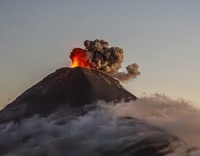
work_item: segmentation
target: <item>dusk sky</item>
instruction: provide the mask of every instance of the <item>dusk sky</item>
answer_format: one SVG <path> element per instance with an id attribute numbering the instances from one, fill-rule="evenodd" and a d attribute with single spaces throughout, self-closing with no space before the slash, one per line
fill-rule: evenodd
<path id="1" fill-rule="evenodd" d="M 41 80 L 49 74 L 62 67 L 70 66 L 70 62 L 69 55 L 73 48 L 79 47 L 83 48 L 83 42 L 87 39 L 91 40 L 98 39 L 103 39 L 109 42 L 111 46 L 116 46 L 124 49 L 124 61 L 120 71 L 125 71 L 125 67 L 130 64 L 135 63 L 139 65 L 140 76 L 126 84 L 122 84 L 125 88 L 136 96 L 140 97 L 145 93 L 149 95 L 156 93 L 164 94 L 174 99 L 182 98 L 200 106 L 200 17 L 200 0 L 128 0 L 124 1 L 120 0 L 112 0 L 108 1 L 102 0 L 23 0 L 0 0 L 0 109 L 13 100 L 26 90 Z"/>

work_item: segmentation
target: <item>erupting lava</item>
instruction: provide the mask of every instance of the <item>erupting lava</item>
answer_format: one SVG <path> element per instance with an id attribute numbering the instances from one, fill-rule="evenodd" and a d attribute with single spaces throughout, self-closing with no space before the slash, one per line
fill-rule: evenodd
<path id="1" fill-rule="evenodd" d="M 79 67 L 89 68 L 89 64 L 87 62 L 86 58 L 86 54 L 84 50 L 80 48 L 77 48 L 73 49 L 73 50 L 70 56 L 70 57 L 72 61 L 72 65 L 71 66 L 72 68 Z"/>

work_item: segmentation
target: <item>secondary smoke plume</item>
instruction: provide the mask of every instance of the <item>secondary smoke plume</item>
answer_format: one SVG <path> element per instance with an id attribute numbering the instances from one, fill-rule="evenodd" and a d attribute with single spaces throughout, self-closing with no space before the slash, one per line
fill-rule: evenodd
<path id="1" fill-rule="evenodd" d="M 70 55 L 70 57 L 72 60 L 72 67 L 76 67 L 78 66 L 88 68 L 93 68 L 107 73 L 117 78 L 121 81 L 127 81 L 132 78 L 136 78 L 140 73 L 138 70 L 138 65 L 134 63 L 126 67 L 127 71 L 128 72 L 119 72 L 117 71 L 121 68 L 121 64 L 123 61 L 124 56 L 123 53 L 124 53 L 122 48 L 117 47 L 109 47 L 109 43 L 106 41 L 97 39 L 93 41 L 86 40 L 84 43 L 85 49 L 77 48 L 73 49 L 73 50 Z"/>

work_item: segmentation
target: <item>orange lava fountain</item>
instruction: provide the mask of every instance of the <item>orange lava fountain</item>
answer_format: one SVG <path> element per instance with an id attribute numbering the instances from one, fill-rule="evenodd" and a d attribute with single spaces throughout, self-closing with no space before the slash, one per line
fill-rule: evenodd
<path id="1" fill-rule="evenodd" d="M 80 67 L 89 68 L 89 64 L 87 62 L 86 58 L 86 54 L 84 50 L 84 49 L 79 48 L 75 48 L 75 50 L 74 48 L 70 55 L 70 57 L 72 61 L 71 67 L 73 68 L 78 67 Z"/>

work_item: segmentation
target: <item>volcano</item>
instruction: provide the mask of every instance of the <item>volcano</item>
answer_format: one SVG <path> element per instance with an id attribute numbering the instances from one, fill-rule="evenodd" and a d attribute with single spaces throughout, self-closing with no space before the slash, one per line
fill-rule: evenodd
<path id="1" fill-rule="evenodd" d="M 15 100 L 0 111 L 0 155 L 18 155 L 22 156 L 29 155 L 48 155 L 52 156 L 57 155 L 84 156 L 109 156 L 113 155 L 120 156 L 163 156 L 172 153 L 182 145 L 182 142 L 176 137 L 158 128 L 151 126 L 139 119 L 127 116 L 117 116 L 108 109 L 120 105 L 126 104 L 130 101 L 134 102 L 138 98 L 123 88 L 119 81 L 108 75 L 100 71 L 78 67 L 74 68 L 69 68 L 65 67 L 57 70 L 23 93 Z M 98 107 L 97 101 L 101 101 L 106 107 Z"/>
<path id="2" fill-rule="evenodd" d="M 124 89 L 122 85 L 120 85 L 119 81 L 104 73 L 96 70 L 89 69 L 78 67 L 74 68 L 70 68 L 66 67 L 57 70 L 53 73 L 44 78 L 44 79 L 23 93 L 15 100 L 4 108 L 0 113 L 0 122 L 6 122 L 12 120 L 18 121 L 22 118 L 26 118 L 36 114 L 38 114 L 42 116 L 46 116 L 60 109 L 70 109 L 81 108 L 87 104 L 93 104 L 99 100 L 103 100 L 107 102 L 111 102 L 116 103 L 122 101 L 128 102 L 137 98 L 129 92 Z"/>

